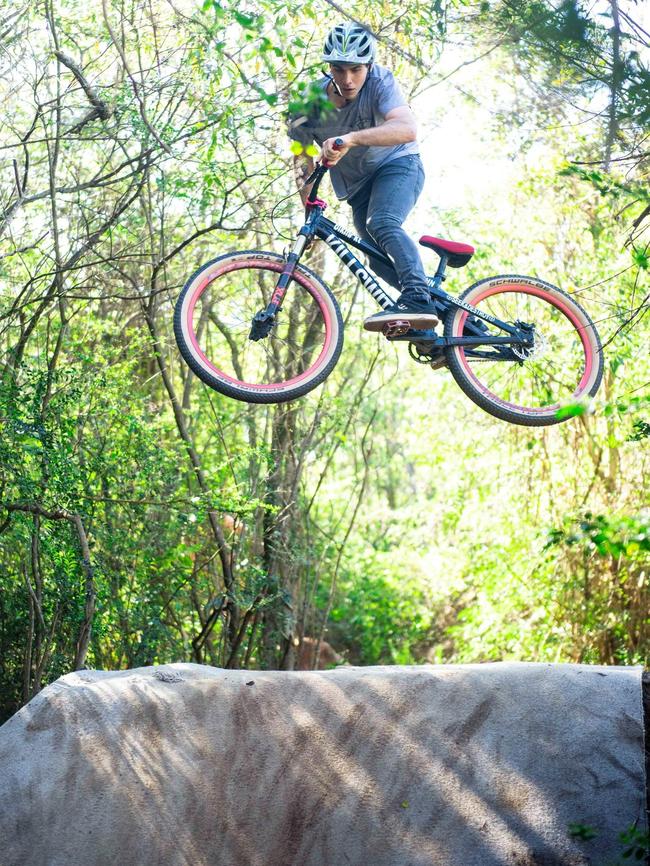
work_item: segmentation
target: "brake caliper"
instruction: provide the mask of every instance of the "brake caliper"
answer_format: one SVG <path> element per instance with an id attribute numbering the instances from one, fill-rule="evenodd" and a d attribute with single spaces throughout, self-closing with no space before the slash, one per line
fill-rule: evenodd
<path id="1" fill-rule="evenodd" d="M 540 338 L 540 335 L 536 332 L 535 325 L 517 321 L 514 324 L 526 340 L 520 344 L 513 344 L 510 349 L 516 357 L 521 361 L 527 360 L 532 358 L 539 354 L 543 342 Z"/>

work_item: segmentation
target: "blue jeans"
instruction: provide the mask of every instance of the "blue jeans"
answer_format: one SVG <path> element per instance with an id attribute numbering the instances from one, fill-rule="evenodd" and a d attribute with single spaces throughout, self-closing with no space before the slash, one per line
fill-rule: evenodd
<path id="1" fill-rule="evenodd" d="M 363 187 L 353 194 L 348 203 L 352 206 L 354 224 L 359 235 L 380 247 L 390 259 L 394 266 L 385 265 L 373 257 L 369 257 L 369 266 L 390 285 L 400 290 L 406 299 L 430 301 L 429 288 L 417 246 L 402 228 L 402 224 L 418 199 L 424 184 L 424 172 L 419 154 L 410 154 L 392 160 L 380 167 Z"/>

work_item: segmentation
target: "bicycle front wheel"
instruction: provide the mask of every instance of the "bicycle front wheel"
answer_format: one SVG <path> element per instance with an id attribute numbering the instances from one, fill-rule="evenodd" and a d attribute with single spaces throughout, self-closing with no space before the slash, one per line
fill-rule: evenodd
<path id="1" fill-rule="evenodd" d="M 488 347 L 452 347 L 446 350 L 450 372 L 463 391 L 484 410 L 502 420 L 527 426 L 545 426 L 561 422 L 573 414 L 572 407 L 579 407 L 596 393 L 603 375 L 603 355 L 599 336 L 593 323 L 579 303 L 560 289 L 537 278 L 514 275 L 487 278 L 473 285 L 462 294 L 460 299 L 492 317 L 508 323 L 523 323 L 534 327 L 534 346 Z M 446 316 L 444 336 L 459 337 L 468 335 L 465 327 L 472 314 L 460 308 L 455 308 Z M 487 336 L 500 337 L 507 336 L 504 331 L 484 320 L 475 320 Z"/>
<path id="2" fill-rule="evenodd" d="M 182 356 L 197 376 L 212 388 L 232 398 L 251 403 L 276 403 L 290 401 L 306 394 L 325 380 L 337 362 L 343 344 L 343 323 L 338 305 L 330 290 L 315 273 L 302 265 L 297 266 L 287 289 L 283 304 L 267 334 L 256 339 L 251 338 L 253 317 L 268 306 L 286 261 L 276 253 L 251 250 L 226 254 L 202 266 L 187 281 L 176 304 L 174 322 L 175 335 Z"/>

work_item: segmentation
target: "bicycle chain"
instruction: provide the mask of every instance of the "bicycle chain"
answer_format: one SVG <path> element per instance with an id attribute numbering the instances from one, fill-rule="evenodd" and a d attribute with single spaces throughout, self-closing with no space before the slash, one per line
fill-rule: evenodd
<path id="1" fill-rule="evenodd" d="M 411 358 L 417 363 L 424 365 L 429 365 L 433 362 L 437 362 L 440 358 L 433 358 L 425 356 L 415 357 L 413 354 L 409 353 Z M 494 363 L 493 359 L 483 358 L 472 358 L 471 361 L 473 363 L 479 363 L 483 362 L 490 363 Z"/>

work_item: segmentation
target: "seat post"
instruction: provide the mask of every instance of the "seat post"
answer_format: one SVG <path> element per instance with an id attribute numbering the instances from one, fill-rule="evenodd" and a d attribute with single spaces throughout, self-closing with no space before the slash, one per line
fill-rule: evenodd
<path id="1" fill-rule="evenodd" d="M 443 253 L 440 257 L 439 264 L 433 279 L 434 279 L 434 287 L 438 290 L 441 286 L 442 282 L 446 279 L 445 272 L 449 256 Z"/>

